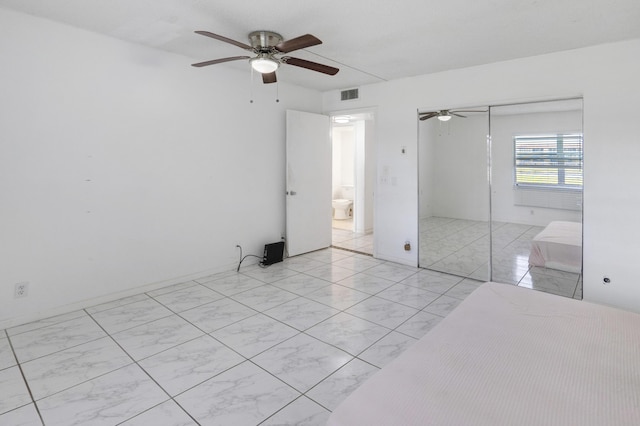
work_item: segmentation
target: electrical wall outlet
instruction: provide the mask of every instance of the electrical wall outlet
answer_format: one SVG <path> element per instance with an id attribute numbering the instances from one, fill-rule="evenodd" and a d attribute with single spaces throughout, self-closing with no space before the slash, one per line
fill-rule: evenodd
<path id="1" fill-rule="evenodd" d="M 29 283 L 27 282 L 22 282 L 15 284 L 14 293 L 14 298 L 22 298 L 27 296 L 28 294 L 28 287 Z"/>

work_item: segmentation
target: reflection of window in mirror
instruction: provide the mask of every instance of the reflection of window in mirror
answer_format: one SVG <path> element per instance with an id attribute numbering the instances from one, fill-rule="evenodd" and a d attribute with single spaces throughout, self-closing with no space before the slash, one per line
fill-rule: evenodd
<path id="1" fill-rule="evenodd" d="M 520 188 L 575 189 L 581 190 L 583 178 L 582 169 L 582 134 L 575 133 L 571 134 L 529 135 L 514 136 L 515 167 L 514 174 L 516 187 Z"/>
<path id="2" fill-rule="evenodd" d="M 516 201 L 519 205 L 535 207 L 542 207 L 575 210 L 581 210 L 582 203 L 581 198 L 583 179 L 583 142 L 582 133 L 578 132 L 570 133 L 539 134 L 517 135 L 513 137 L 514 164 L 514 187 L 516 191 Z M 547 192 L 549 196 L 541 198 L 538 193 L 530 191 Z M 557 191 L 563 191 L 563 194 L 557 194 Z M 556 192 L 557 196 L 550 195 Z"/>

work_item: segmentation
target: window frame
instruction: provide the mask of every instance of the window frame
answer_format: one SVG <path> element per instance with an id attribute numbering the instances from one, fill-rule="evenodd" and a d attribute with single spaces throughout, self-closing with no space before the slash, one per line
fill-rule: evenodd
<path id="1" fill-rule="evenodd" d="M 557 132 L 555 133 L 528 133 L 513 136 L 513 184 L 515 189 L 529 189 L 575 191 L 583 191 L 584 171 L 583 163 L 584 151 L 583 136 L 582 132 Z M 556 170 L 555 173 L 540 174 L 536 177 L 534 173 L 530 173 L 529 183 L 518 177 L 524 175 L 518 171 L 523 169 L 533 169 Z M 522 145 L 528 144 L 533 146 L 536 142 L 540 143 L 540 154 L 536 156 L 532 153 L 523 152 Z M 567 170 L 579 170 L 578 174 L 572 178 L 579 182 L 575 184 L 567 183 Z M 544 182 L 535 183 L 531 180 L 543 180 L 552 178 L 556 176 L 556 183 Z M 555 150 L 549 150 L 549 143 L 555 139 Z M 573 149 L 565 150 L 565 140 Z M 531 164 L 522 164 L 527 161 Z M 547 146 L 543 146 L 546 142 Z"/>

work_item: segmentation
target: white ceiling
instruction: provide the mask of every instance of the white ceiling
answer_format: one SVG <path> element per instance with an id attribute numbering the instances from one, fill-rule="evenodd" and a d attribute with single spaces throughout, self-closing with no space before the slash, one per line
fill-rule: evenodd
<path id="1" fill-rule="evenodd" d="M 282 66 L 278 72 L 278 80 L 320 90 L 343 89 L 371 83 L 612 42 L 640 37 L 640 0 L 399 0 L 394 2 L 377 0 L 324 0 L 320 1 L 290 0 L 250 1 L 242 0 L 0 0 L 0 6 L 68 24 L 80 28 L 186 56 L 185 64 L 223 57 L 243 55 L 248 53 L 235 46 L 195 34 L 193 30 L 207 30 L 248 44 L 247 34 L 258 29 L 279 32 L 287 40 L 310 32 L 324 43 L 289 55 L 338 67 L 341 71 L 334 77 L 287 65 Z M 249 70 L 249 65 L 242 61 L 210 66 L 200 70 L 215 78 L 217 67 L 231 67 Z"/>

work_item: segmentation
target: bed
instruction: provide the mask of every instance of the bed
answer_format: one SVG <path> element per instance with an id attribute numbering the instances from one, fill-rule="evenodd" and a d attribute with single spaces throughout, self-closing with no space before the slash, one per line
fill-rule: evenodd
<path id="1" fill-rule="evenodd" d="M 533 238 L 529 260 L 529 265 L 576 273 L 580 273 L 582 268 L 582 223 L 563 221 L 552 221 L 543 230 Z"/>
<path id="2" fill-rule="evenodd" d="M 328 422 L 328 426 L 464 425 L 640 425 L 640 315 L 608 307 L 504 284 L 485 283 L 472 293 L 450 314 L 421 339 L 365 382 L 336 408 Z"/>

